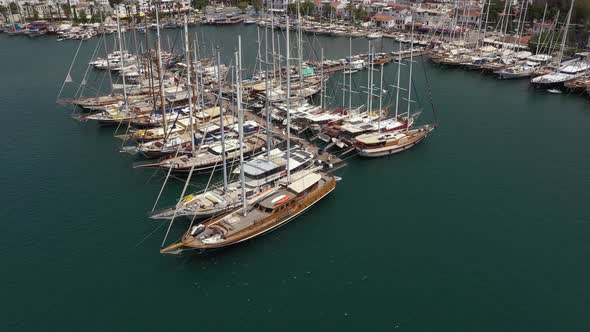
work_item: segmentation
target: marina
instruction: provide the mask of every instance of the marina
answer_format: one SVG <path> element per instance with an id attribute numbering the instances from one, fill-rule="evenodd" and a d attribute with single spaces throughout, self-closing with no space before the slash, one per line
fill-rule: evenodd
<path id="1" fill-rule="evenodd" d="M 50 33 L 33 38 L 0 34 L 0 61 L 6 65 L 0 80 L 4 102 L 2 112 L 10 126 L 4 143 L 5 237 L 6 268 L 20 273 L 3 276 L 11 303 L 6 321 L 10 330 L 75 329 L 96 315 L 112 319 L 93 323 L 91 331 L 128 326 L 128 317 L 138 317 L 137 328 L 160 329 L 170 324 L 155 315 L 207 315 L 211 321 L 178 323 L 181 328 L 274 329 L 297 314 L 305 318 L 284 329 L 310 328 L 357 330 L 372 326 L 388 329 L 529 330 L 576 329 L 578 321 L 584 323 L 585 283 L 590 273 L 585 265 L 571 262 L 583 260 L 589 231 L 585 189 L 590 179 L 583 144 L 589 139 L 588 54 L 584 50 L 565 56 L 558 37 L 554 52 L 527 51 L 478 38 L 474 42 L 420 32 L 416 26 L 399 33 L 330 24 L 294 24 L 305 19 L 297 15 L 270 18 L 214 13 L 200 19 L 187 15 L 159 24 L 143 24 L 145 32 L 117 22 L 106 32 L 58 44 Z M 25 308 L 31 294 L 61 310 L 84 292 L 94 301 L 73 310 L 71 319 L 60 322 L 53 309 Z M 551 85 L 532 81 L 547 75 L 570 75 L 567 80 L 549 78 Z M 47 61 L 35 61 L 39 47 L 46 53 Z M 232 305 L 239 320 L 225 320 Z M 46 280 L 37 282 L 36 271 L 43 270 Z M 541 287 L 548 279 L 560 288 Z M 153 306 L 155 300 L 176 305 Z M 30 313 L 42 318 L 30 322 Z M 370 303 L 359 307 L 359 298 Z"/>

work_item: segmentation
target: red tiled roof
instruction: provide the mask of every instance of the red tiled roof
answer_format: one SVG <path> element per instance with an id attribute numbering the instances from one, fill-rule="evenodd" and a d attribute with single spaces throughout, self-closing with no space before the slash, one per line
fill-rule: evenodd
<path id="1" fill-rule="evenodd" d="M 378 21 L 386 21 L 393 20 L 394 18 L 393 16 L 389 15 L 376 15 L 371 17 L 371 20 Z"/>

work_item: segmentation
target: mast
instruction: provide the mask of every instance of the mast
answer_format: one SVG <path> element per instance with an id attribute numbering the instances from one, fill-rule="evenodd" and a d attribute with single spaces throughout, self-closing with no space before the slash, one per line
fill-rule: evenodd
<path id="1" fill-rule="evenodd" d="M 483 3 L 480 12 L 478 28 L 478 38 L 476 44 L 476 48 L 479 48 L 480 42 L 480 41 L 484 42 L 480 39 L 481 35 L 481 28 L 483 19 L 482 18 L 484 13 L 484 9 L 486 2 L 486 0 L 483 0 Z"/>
<path id="2" fill-rule="evenodd" d="M 269 88 L 269 74 L 268 51 L 268 29 L 269 28 L 265 27 L 265 70 L 265 93 L 266 97 L 264 101 L 265 102 L 266 120 L 267 145 L 267 158 L 270 162 L 271 154 L 271 139 L 270 118 L 270 114 L 269 103 L 270 105 L 269 96 L 270 91 Z M 274 47 L 274 40 L 273 45 Z M 273 62 L 274 65 L 274 59 Z"/>
<path id="3" fill-rule="evenodd" d="M 237 99 L 238 117 L 239 135 L 240 157 L 240 178 L 242 194 L 243 215 L 246 216 L 247 212 L 247 208 L 246 191 L 245 185 L 244 166 L 243 167 L 244 159 L 243 149 L 244 141 L 244 137 L 243 124 L 244 116 L 242 106 L 242 84 L 241 71 L 242 67 L 241 58 L 241 36 L 238 36 L 238 52 L 236 52 L 236 79 Z"/>
<path id="4" fill-rule="evenodd" d="M 396 90 L 396 96 L 395 113 L 395 117 L 397 121 L 398 115 L 399 104 L 400 88 L 400 80 L 401 66 L 402 64 L 401 59 L 402 61 L 401 53 L 401 49 L 402 45 L 400 40 L 399 42 L 398 63 L 397 77 Z"/>
<path id="5" fill-rule="evenodd" d="M 120 21 L 118 13 L 117 15 L 117 28 L 118 34 L 119 48 L 121 60 L 121 64 L 123 69 L 122 75 L 123 90 L 124 100 L 122 108 L 127 110 L 127 98 L 125 72 L 124 74 L 125 62 L 125 57 L 123 53 L 123 50 L 121 34 Z M 107 55 L 107 64 L 109 63 L 108 54 Z"/>
<path id="6" fill-rule="evenodd" d="M 187 88 L 189 104 L 189 117 L 190 121 L 191 143 L 191 150 L 195 151 L 194 136 L 193 110 L 194 109 L 192 95 L 191 91 L 192 87 L 191 82 L 191 72 L 190 67 L 191 69 L 190 52 L 189 46 L 188 27 L 188 17 L 187 19 L 188 14 L 185 14 L 184 19 L 185 48 L 185 60 L 187 68 Z"/>
<path id="7" fill-rule="evenodd" d="M 352 110 L 352 37 L 349 37 L 349 63 L 350 61 L 349 70 L 349 87 L 348 94 L 349 92 L 348 98 L 349 96 L 348 101 L 349 111 Z"/>
<path id="8" fill-rule="evenodd" d="M 373 112 L 373 82 L 374 60 L 374 47 L 370 44 L 369 59 L 370 61 L 369 70 L 368 95 L 368 105 L 369 115 L 370 117 L 372 110 Z"/>
<path id="9" fill-rule="evenodd" d="M 407 108 L 407 119 L 408 123 L 409 124 L 410 119 L 411 97 L 412 78 L 413 60 L 413 35 L 414 25 L 412 22 L 411 28 L 411 32 L 410 37 L 411 41 L 410 46 L 409 72 L 408 81 L 408 89 Z M 406 131 L 410 130 L 409 129 L 409 125 L 408 125 L 406 127 Z"/>
<path id="10" fill-rule="evenodd" d="M 380 74 L 380 84 L 379 103 L 379 108 L 378 127 L 378 131 L 381 132 L 381 119 L 382 105 L 383 85 L 383 69 L 384 65 L 385 64 L 381 63 Z"/>
<path id="11" fill-rule="evenodd" d="M 163 120 L 163 125 L 164 131 L 167 131 L 167 122 L 165 108 L 164 86 L 163 81 L 163 70 L 161 50 L 161 44 L 160 27 L 158 9 L 158 5 L 155 6 L 156 17 L 157 39 L 157 46 L 158 66 L 158 70 L 160 91 L 161 106 L 163 114 L 162 118 Z M 164 143 L 166 143 L 167 135 L 164 135 Z"/>
<path id="12" fill-rule="evenodd" d="M 274 16 L 273 3 L 271 0 L 270 4 L 271 8 L 270 7 L 271 15 L 271 37 L 272 57 L 273 62 L 272 64 L 273 74 L 272 78 L 274 79 L 272 80 L 276 80 L 276 71 L 277 73 L 276 66 L 276 61 L 275 56 L 276 52 L 275 49 L 274 28 Z M 269 98 L 268 92 L 267 94 L 267 98 Z"/>
<path id="13" fill-rule="evenodd" d="M 103 13 L 102 11 L 100 12 L 101 16 L 101 25 L 103 29 L 103 39 L 102 39 L 105 52 L 105 55 L 107 63 L 107 68 L 109 80 L 111 87 L 111 95 L 113 92 L 113 84 L 112 73 L 110 69 L 110 62 L 108 58 L 108 54 L 109 54 L 107 45 L 106 40 L 106 35 L 104 32 L 104 26 Z"/>
<path id="14" fill-rule="evenodd" d="M 324 68 L 323 64 L 324 58 L 324 50 L 325 49 L 321 48 L 321 60 L 320 79 L 320 106 L 321 110 L 324 110 Z"/>
<path id="15" fill-rule="evenodd" d="M 223 119 L 224 115 L 222 104 L 222 87 L 221 68 L 220 53 L 219 46 L 216 47 L 217 57 L 217 65 L 218 87 L 218 103 L 220 114 L 221 141 L 222 152 L 223 168 L 223 175 L 224 191 L 227 191 L 228 186 L 227 171 L 227 167 L 225 151 L 225 136 L 224 123 Z"/>
<path id="16" fill-rule="evenodd" d="M 13 14 L 11 10 L 11 5 L 10 7 L 11 2 L 7 2 L 9 3 L 7 5 L 10 17 L 10 21 L 12 25 L 14 33 L 15 31 L 16 33 L 16 25 L 14 21 Z"/>
<path id="17" fill-rule="evenodd" d="M 297 0 L 296 7 L 297 5 L 297 35 L 298 63 L 299 69 L 298 67 L 299 77 L 299 97 L 303 96 L 302 95 L 303 83 L 303 72 L 302 65 L 303 61 L 302 38 L 301 30 L 302 22 L 300 12 L 300 0 Z"/>
<path id="18" fill-rule="evenodd" d="M 199 80 L 204 84 L 202 73 L 202 71 L 198 71 L 197 68 L 200 67 L 200 60 L 198 44 L 198 33 L 195 33 L 194 47 L 195 69 L 195 76 L 196 87 L 195 85 L 197 105 L 202 103 L 201 109 L 202 118 L 205 119 L 204 97 L 202 88 L 199 91 Z"/>
<path id="19" fill-rule="evenodd" d="M 485 42 L 486 32 L 487 34 L 487 28 L 489 20 L 489 13 L 491 5 L 491 0 L 489 0 L 488 7 L 487 5 L 486 12 L 486 16 L 485 20 L 483 36 L 482 37 L 482 41 L 481 45 L 484 46 Z"/>
<path id="20" fill-rule="evenodd" d="M 368 69 L 367 88 L 368 92 L 369 90 L 369 83 L 370 85 L 372 81 L 371 78 L 371 66 L 369 62 L 368 67 L 369 71 Z M 368 57 L 368 61 L 371 62 L 371 57 L 370 59 L 372 47 L 371 45 L 371 41 L 369 41 L 369 48 Z M 367 93 L 367 100 L 366 105 L 367 103 L 367 107 L 369 107 L 371 96 L 372 91 Z"/>
<path id="21" fill-rule="evenodd" d="M 523 35 L 526 22 L 526 17 L 528 9 L 528 2 L 527 2 L 524 9 L 524 14 L 522 20 L 521 28 L 519 32 L 516 33 L 518 33 L 518 37 L 517 42 L 520 47 L 520 37 Z"/>
<path id="22" fill-rule="evenodd" d="M 575 0 L 572 0 L 570 6 L 567 17 L 566 21 L 566 25 L 564 27 L 564 31 L 559 53 L 557 67 L 558 65 L 558 70 L 556 71 L 559 71 L 559 67 L 561 66 L 561 62 L 563 57 L 563 53 L 565 48 L 565 46 L 567 39 L 567 35 L 569 27 L 571 16 L 573 9 Z"/>
<path id="23" fill-rule="evenodd" d="M 540 32 L 539 37 L 540 40 L 542 38 L 542 34 L 544 30 L 544 26 L 546 15 L 547 7 L 547 3 L 545 3 L 544 11 L 542 19 L 542 23 Z M 537 42 L 537 45 L 535 53 L 537 55 L 539 52 L 540 44 L 541 44 L 539 39 Z"/>
<path id="24" fill-rule="evenodd" d="M 283 91 L 282 90 L 282 70 L 281 55 L 280 38 L 280 34 L 277 34 L 277 41 L 278 49 L 277 47 L 278 53 L 278 65 L 279 69 L 278 73 L 279 77 L 278 83 L 279 81 L 279 90 Z"/>
<path id="25" fill-rule="evenodd" d="M 287 139 L 287 156 L 286 160 L 287 180 L 288 185 L 291 181 L 290 162 L 290 102 L 291 92 L 290 57 L 289 20 L 289 14 L 286 17 L 286 50 L 287 84 L 287 97 L 286 101 L 287 117 L 287 127 L 286 131 Z"/>
<path id="26" fill-rule="evenodd" d="M 262 65 L 263 59 L 262 61 L 261 47 L 262 39 L 261 41 L 260 28 L 257 24 L 257 50 L 258 68 L 259 72 L 258 75 L 260 75 L 262 71 Z M 255 72 L 254 75 L 256 75 L 256 65 L 254 71 Z"/>

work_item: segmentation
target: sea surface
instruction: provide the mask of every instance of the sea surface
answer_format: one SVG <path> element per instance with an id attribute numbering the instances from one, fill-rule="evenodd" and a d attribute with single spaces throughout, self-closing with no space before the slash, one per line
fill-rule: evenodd
<path id="1" fill-rule="evenodd" d="M 416 148 L 395 156 L 371 160 L 350 158 L 338 174 L 342 179 L 334 192 L 290 224 L 261 238 L 211 254 L 160 255 L 159 249 L 167 224 L 148 219 L 164 178 L 152 170 L 131 169 L 137 158 L 118 152 L 122 141 L 113 137 L 114 130 L 72 120 L 72 109 L 55 103 L 80 41 L 55 42 L 55 37 L 10 37 L 0 33 L 0 114 L 2 121 L 1 157 L 0 280 L 1 289 L 0 326 L 1 331 L 303 331 L 590 331 L 590 148 L 590 102 L 587 98 L 534 91 L 526 80 L 502 81 L 474 72 L 437 67 L 415 58 L 412 111 L 424 108 L 419 123 L 434 123 L 429 96 L 431 92 L 439 127 Z M 191 27 L 191 39 L 198 33 L 201 56 L 210 55 L 218 45 L 224 62 L 230 63 L 241 34 L 245 68 L 252 70 L 257 54 L 256 26 Z M 325 58 L 341 58 L 349 54 L 349 38 L 304 36 L 305 57 L 320 55 L 323 46 Z M 61 97 L 73 96 L 97 44 L 97 38 L 83 43 Z M 392 106 L 397 67 L 393 64 L 384 66 L 384 105 Z M 178 200 L 183 183 L 173 180 L 164 191 L 159 207 Z M 329 101 L 335 108 L 343 101 L 339 73 L 329 82 Z M 362 93 L 367 71 L 356 73 L 354 105 L 367 103 Z M 165 30 L 162 46 L 181 48 L 180 30 Z M 105 88 L 104 74 L 91 72 L 86 85 Z M 368 39 L 352 39 L 352 53 L 368 52 Z M 374 41 L 375 51 L 396 49 L 394 40 Z M 180 220 L 174 224 L 170 242 L 178 238 L 188 225 Z M 195 178 L 191 188 L 203 188 L 207 176 Z M 407 88 L 407 62 L 402 68 L 402 87 Z M 145 48 L 145 35 L 137 35 L 137 46 Z M 126 37 L 130 50 L 136 45 L 130 32 Z M 408 110 L 402 101 L 399 112 Z"/>

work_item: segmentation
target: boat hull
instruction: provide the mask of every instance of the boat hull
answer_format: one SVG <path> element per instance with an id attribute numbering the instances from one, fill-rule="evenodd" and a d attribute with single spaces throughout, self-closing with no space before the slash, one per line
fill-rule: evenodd
<path id="1" fill-rule="evenodd" d="M 388 147 L 372 149 L 367 149 L 359 150 L 359 155 L 363 157 L 381 157 L 399 153 L 409 149 L 413 147 L 423 140 L 427 136 L 425 136 L 409 144 L 397 147 Z"/>
<path id="2" fill-rule="evenodd" d="M 195 250 L 199 252 L 206 252 L 235 245 L 249 240 L 269 233 L 285 225 L 306 211 L 334 190 L 336 186 L 336 182 L 335 179 L 328 184 L 318 193 L 308 195 L 308 202 L 306 202 L 305 206 L 298 209 L 288 215 L 283 214 L 284 218 L 272 216 L 271 218 L 277 218 L 282 220 L 274 222 L 268 227 L 262 228 L 261 230 L 240 238 L 233 241 L 224 242 L 215 244 L 205 244 L 199 247 L 179 245 L 180 248 L 168 247 L 172 249 L 189 250 Z M 175 253 L 167 249 L 162 250 L 162 253 Z"/>

